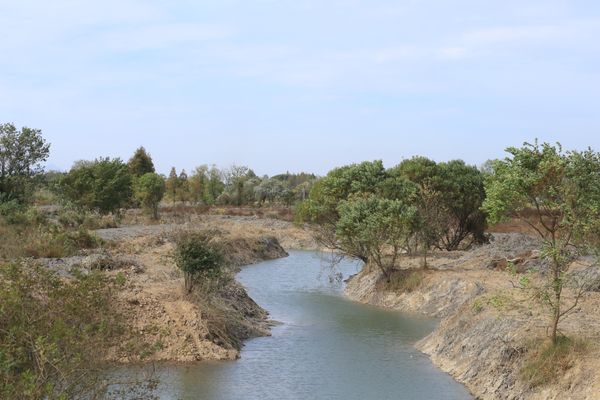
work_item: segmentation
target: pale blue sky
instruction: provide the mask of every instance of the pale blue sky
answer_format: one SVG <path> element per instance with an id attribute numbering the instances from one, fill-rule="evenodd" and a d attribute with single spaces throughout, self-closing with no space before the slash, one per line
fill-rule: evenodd
<path id="1" fill-rule="evenodd" d="M 273 174 L 285 170 L 323 173 L 335 166 L 362 160 L 381 159 L 389 166 L 418 153 L 439 160 L 462 158 L 473 164 L 504 155 L 502 149 L 538 137 L 549 142 L 559 140 L 568 148 L 600 147 L 600 1 L 523 0 L 403 0 L 216 0 L 212 1 L 94 0 L 0 0 L 0 121 L 41 128 L 53 146 L 49 166 L 68 169 L 74 160 L 108 156 L 128 158 L 137 146 L 144 145 L 152 155 L 159 170 L 166 173 L 171 165 L 188 169 L 203 163 L 250 165 L 259 174 Z"/>

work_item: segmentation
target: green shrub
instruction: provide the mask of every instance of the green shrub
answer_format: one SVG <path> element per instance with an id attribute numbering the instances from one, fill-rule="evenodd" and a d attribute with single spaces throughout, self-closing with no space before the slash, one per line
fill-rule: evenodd
<path id="1" fill-rule="evenodd" d="M 214 279 L 223 275 L 224 271 L 224 260 L 221 248 L 214 240 L 214 236 L 207 232 L 185 232 L 178 235 L 175 239 L 176 248 L 174 254 L 174 260 L 179 269 L 183 271 L 185 279 L 185 288 L 189 294 L 192 290 L 195 282 L 201 279 L 208 280 Z"/>
<path id="2" fill-rule="evenodd" d="M 129 342 L 125 332 L 124 317 L 112 306 L 111 281 L 101 273 L 77 274 L 71 279 L 66 280 L 42 267 L 27 265 L 10 264 L 0 267 L 0 344 L 0 398 L 8 400 L 98 398 L 110 382 L 105 382 L 103 368 L 107 355 Z"/>
<path id="3" fill-rule="evenodd" d="M 8 225 L 28 225 L 46 223 L 47 219 L 34 208 L 28 207 L 14 200 L 11 201 L 0 203 L 0 216 Z"/>

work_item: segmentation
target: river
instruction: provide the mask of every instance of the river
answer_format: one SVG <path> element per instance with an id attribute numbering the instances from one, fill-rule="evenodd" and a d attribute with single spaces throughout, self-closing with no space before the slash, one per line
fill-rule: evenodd
<path id="1" fill-rule="evenodd" d="M 331 279 L 330 263 L 323 254 L 304 251 L 293 251 L 288 258 L 264 262 L 244 268 L 237 277 L 255 301 L 269 311 L 272 319 L 281 322 L 272 329 L 272 336 L 247 340 L 239 361 L 202 363 L 191 366 L 164 366 L 158 369 L 161 385 L 159 394 L 161 399 L 268 400 L 298 399 L 383 400 L 389 399 L 424 400 L 455 400 L 472 399 L 467 390 L 448 375 L 435 368 L 428 358 L 414 348 L 414 343 L 433 330 L 437 321 L 419 316 L 403 314 L 353 302 L 343 297 L 341 283 Z M 360 265 L 344 260 L 336 267 L 344 279 L 358 271 Z"/>

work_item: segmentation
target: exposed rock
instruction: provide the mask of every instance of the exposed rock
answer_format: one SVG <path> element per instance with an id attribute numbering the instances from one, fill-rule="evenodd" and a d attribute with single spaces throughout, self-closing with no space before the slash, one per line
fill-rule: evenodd
<path id="1" fill-rule="evenodd" d="M 460 306 L 481 294 L 484 290 L 483 285 L 477 282 L 467 281 L 441 272 L 426 274 L 423 282 L 418 289 L 407 293 L 398 293 L 391 291 L 379 291 L 375 289 L 380 278 L 380 272 L 361 272 L 350 279 L 347 284 L 345 293 L 352 299 L 365 303 L 406 312 L 420 313 L 435 317 L 445 317 L 454 313 Z"/>

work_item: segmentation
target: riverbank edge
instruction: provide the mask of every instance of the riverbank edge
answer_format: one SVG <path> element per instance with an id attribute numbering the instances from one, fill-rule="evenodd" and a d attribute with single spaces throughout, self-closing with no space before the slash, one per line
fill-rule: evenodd
<path id="1" fill-rule="evenodd" d="M 189 364 L 201 361 L 231 361 L 239 358 L 245 341 L 253 337 L 268 336 L 273 325 L 268 313 L 253 300 L 242 285 L 235 278 L 217 291 L 206 293 L 199 291 L 191 295 L 184 294 L 182 278 L 170 256 L 173 250 L 172 235 L 181 230 L 210 230 L 219 236 L 224 248 L 227 262 L 235 274 L 248 265 L 289 256 L 279 241 L 293 248 L 312 249 L 311 242 L 303 229 L 285 221 L 238 217 L 208 216 L 194 223 L 123 227 L 96 231 L 97 236 L 110 243 L 108 253 L 100 256 L 119 266 L 106 272 L 110 275 L 124 275 L 127 282 L 116 294 L 116 308 L 127 316 L 129 329 L 139 334 L 148 343 L 155 344 L 153 353 L 141 359 L 131 354 L 113 354 L 109 361 L 124 364 L 172 363 L 177 364 Z M 85 264 L 89 259 L 94 259 L 99 255 L 92 255 L 74 261 Z"/>
<path id="2" fill-rule="evenodd" d="M 533 339 L 545 337 L 544 327 L 546 323 L 544 316 L 534 313 L 527 309 L 500 303 L 510 286 L 506 272 L 496 271 L 487 268 L 490 261 L 499 255 L 497 251 L 487 251 L 484 247 L 476 252 L 461 252 L 455 255 L 442 255 L 440 260 L 432 262 L 440 269 L 427 272 L 420 286 L 411 292 L 398 293 L 381 289 L 379 272 L 364 269 L 347 281 L 345 295 L 352 300 L 397 311 L 420 314 L 441 319 L 433 332 L 418 342 L 415 347 L 429 357 L 434 365 L 450 375 L 469 390 L 475 398 L 484 400 L 507 399 L 558 400 L 589 400 L 600 399 L 600 378 L 592 372 L 598 369 L 598 359 L 593 356 L 578 360 L 561 376 L 545 385 L 532 388 L 521 379 L 520 373 Z M 576 334 L 582 332 L 582 327 L 591 321 L 577 321 L 582 316 L 577 316 L 565 322 L 565 328 Z M 600 296 L 592 292 L 590 306 L 591 310 Z M 512 240 L 522 240 L 516 234 Z M 592 354 L 597 354 L 597 348 L 593 348 Z M 595 318 L 595 322 L 600 322 L 600 318 Z M 508 251 L 505 256 L 512 256 Z"/>

